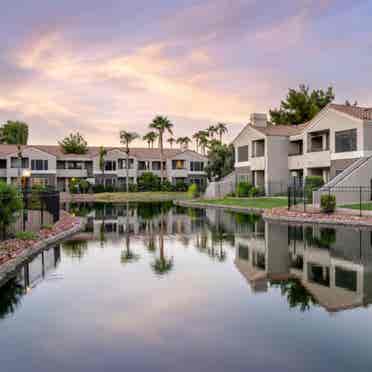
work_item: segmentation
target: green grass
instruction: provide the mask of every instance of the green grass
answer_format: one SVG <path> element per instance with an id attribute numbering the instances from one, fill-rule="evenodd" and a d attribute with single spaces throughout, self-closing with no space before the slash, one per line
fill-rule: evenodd
<path id="1" fill-rule="evenodd" d="M 345 208 L 349 209 L 358 210 L 360 209 L 360 205 L 358 202 L 357 204 L 353 204 L 340 206 L 340 208 Z M 362 203 L 362 210 L 368 211 L 372 211 L 372 203 Z"/>
<path id="2" fill-rule="evenodd" d="M 242 198 L 238 198 L 228 197 L 223 199 L 205 200 L 205 203 L 209 204 L 220 205 L 243 207 L 250 208 L 264 209 L 268 209 L 280 207 L 287 207 L 287 197 L 272 197 Z"/>
<path id="3" fill-rule="evenodd" d="M 161 201 L 182 200 L 189 199 L 187 192 L 132 192 L 128 193 L 124 192 L 116 192 L 114 193 L 103 193 L 95 194 L 94 197 L 95 201 L 100 202 L 118 202 L 135 201 L 139 202 L 144 201 Z"/>
<path id="4" fill-rule="evenodd" d="M 34 232 L 28 231 L 24 231 L 26 232 L 18 232 L 15 234 L 15 238 L 21 240 L 35 240 L 39 237 Z"/>

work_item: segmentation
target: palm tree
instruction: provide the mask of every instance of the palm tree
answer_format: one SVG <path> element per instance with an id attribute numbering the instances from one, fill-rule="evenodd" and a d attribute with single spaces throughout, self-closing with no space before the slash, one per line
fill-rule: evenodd
<path id="1" fill-rule="evenodd" d="M 196 151 L 199 152 L 200 142 L 201 141 L 203 141 L 203 139 L 207 139 L 208 137 L 208 132 L 204 130 L 200 130 L 193 135 L 193 139 L 195 140 L 196 147 Z"/>
<path id="2" fill-rule="evenodd" d="M 215 134 L 216 134 L 216 127 L 212 125 L 210 125 L 207 129 L 208 134 L 211 139 L 213 139 Z"/>
<path id="3" fill-rule="evenodd" d="M 107 151 L 102 145 L 99 150 L 99 167 L 101 171 L 102 175 L 102 184 L 104 184 L 104 180 L 105 164 L 105 156 L 107 155 Z"/>
<path id="4" fill-rule="evenodd" d="M 208 148 L 209 144 L 209 142 L 208 137 L 201 137 L 199 140 L 199 144 L 202 150 L 203 155 L 206 155 L 206 149 Z"/>
<path id="5" fill-rule="evenodd" d="M 171 148 L 173 148 L 173 144 L 177 141 L 176 140 L 174 137 L 170 137 L 167 141 L 170 145 Z"/>
<path id="6" fill-rule="evenodd" d="M 218 132 L 220 142 L 222 143 L 222 138 L 223 134 L 227 133 L 228 132 L 227 125 L 223 123 L 218 123 L 215 128 L 216 132 L 217 134 Z"/>
<path id="7" fill-rule="evenodd" d="M 128 132 L 124 130 L 123 129 L 120 133 L 120 139 L 122 144 L 125 145 L 126 159 L 126 192 L 129 192 L 129 151 L 130 153 L 129 146 L 131 142 L 132 142 L 140 136 L 137 133 L 133 132 Z"/>
<path id="8" fill-rule="evenodd" d="M 161 173 L 161 183 L 163 183 L 164 175 L 164 171 L 163 160 L 164 156 L 163 141 L 164 134 L 166 131 L 170 134 L 173 135 L 172 129 L 173 125 L 167 117 L 160 116 L 156 116 L 152 122 L 149 126 L 151 129 L 155 129 L 158 133 L 159 142 L 161 169 L 160 167 Z"/>
<path id="9" fill-rule="evenodd" d="M 142 137 L 143 141 L 147 142 L 148 146 L 148 148 L 153 148 L 154 144 L 155 141 L 157 137 L 157 133 L 153 131 L 151 131 Z"/>
<path id="10" fill-rule="evenodd" d="M 191 140 L 190 138 L 186 136 L 187 137 L 179 137 L 176 142 L 178 144 L 179 144 L 181 149 L 187 149 Z"/>

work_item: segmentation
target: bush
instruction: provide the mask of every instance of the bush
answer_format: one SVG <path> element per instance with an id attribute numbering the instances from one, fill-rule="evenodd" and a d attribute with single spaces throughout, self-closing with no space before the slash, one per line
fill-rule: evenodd
<path id="1" fill-rule="evenodd" d="M 136 184 L 129 184 L 129 192 L 138 192 L 138 185 Z"/>
<path id="2" fill-rule="evenodd" d="M 237 188 L 236 193 L 238 197 L 246 197 L 250 196 L 250 192 L 253 187 L 251 183 L 247 182 L 239 182 L 237 186 Z"/>
<path id="3" fill-rule="evenodd" d="M 199 192 L 198 187 L 195 183 L 192 183 L 188 188 L 188 194 L 190 198 L 197 198 L 199 196 Z"/>
<path id="4" fill-rule="evenodd" d="M 24 231 L 26 232 L 18 232 L 15 234 L 15 238 L 21 240 L 37 240 L 38 236 L 33 232 L 29 231 Z"/>
<path id="5" fill-rule="evenodd" d="M 251 187 L 250 191 L 249 192 L 249 196 L 252 197 L 256 197 L 260 194 L 260 190 L 259 189 L 255 187 Z"/>
<path id="6" fill-rule="evenodd" d="M 164 180 L 162 184 L 161 185 L 161 191 L 166 192 L 170 192 L 174 190 L 174 188 L 172 184 L 168 180 Z"/>
<path id="7" fill-rule="evenodd" d="M 93 192 L 96 193 L 101 193 L 105 192 L 105 188 L 103 184 L 95 184 L 93 187 Z"/>
<path id="8" fill-rule="evenodd" d="M 0 224 L 1 232 L 5 233 L 8 226 L 15 221 L 19 213 L 23 207 L 23 203 L 22 198 L 18 191 L 16 187 L 12 185 L 9 185 L 3 182 L 0 182 Z"/>
<path id="9" fill-rule="evenodd" d="M 307 176 L 305 179 L 305 191 L 308 202 L 312 202 L 313 200 L 313 191 L 315 191 L 322 187 L 324 183 L 323 177 L 319 176 Z"/>
<path id="10" fill-rule="evenodd" d="M 185 182 L 181 181 L 178 181 L 174 187 L 174 191 L 179 192 L 186 192 L 188 190 L 188 186 Z"/>
<path id="11" fill-rule="evenodd" d="M 324 213 L 332 213 L 335 211 L 336 207 L 336 199 L 335 195 L 330 195 L 326 194 L 321 196 L 321 208 Z"/>
<path id="12" fill-rule="evenodd" d="M 79 183 L 79 188 L 81 193 L 86 193 L 88 192 L 90 188 L 90 184 L 87 180 L 83 179 L 81 179 Z"/>
<path id="13" fill-rule="evenodd" d="M 69 180 L 69 190 L 71 194 L 75 194 L 79 193 L 79 183 L 80 183 L 79 179 L 73 178 Z"/>
<path id="14" fill-rule="evenodd" d="M 139 191 L 159 191 L 160 189 L 160 177 L 159 177 L 151 172 L 145 172 L 138 178 L 137 182 Z"/>

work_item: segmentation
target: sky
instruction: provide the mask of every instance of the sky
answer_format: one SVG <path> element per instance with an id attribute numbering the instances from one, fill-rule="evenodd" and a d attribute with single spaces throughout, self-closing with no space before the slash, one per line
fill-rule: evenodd
<path id="1" fill-rule="evenodd" d="M 79 131 L 91 145 L 119 146 L 119 131 L 123 129 L 144 135 L 148 130 L 148 125 L 156 115 L 165 115 L 173 122 L 175 136 L 190 136 L 196 131 L 220 122 L 228 123 L 229 133 L 225 141 L 231 140 L 248 121 L 252 112 L 267 112 L 272 108 L 278 107 L 288 90 L 304 83 L 313 88 L 325 88 L 332 84 L 336 93 L 336 102 L 355 101 L 364 106 L 372 106 L 372 0 L 351 0 L 347 1 L 327 0 L 145 0 L 1 0 L 0 23 L 0 123 L 9 120 L 22 120 L 30 125 L 30 144 L 54 144 L 72 131 Z"/>

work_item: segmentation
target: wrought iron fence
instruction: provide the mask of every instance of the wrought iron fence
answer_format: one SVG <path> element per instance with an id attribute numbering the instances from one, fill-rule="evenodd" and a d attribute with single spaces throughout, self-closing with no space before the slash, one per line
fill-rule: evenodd
<path id="1" fill-rule="evenodd" d="M 356 210 L 360 216 L 367 215 L 372 215 L 372 188 L 368 186 L 343 186 L 325 187 L 317 188 L 305 185 L 292 185 L 288 187 L 287 195 L 288 197 L 288 210 L 292 210 L 295 209 L 307 212 L 319 212 L 321 205 L 321 201 L 322 195 L 331 195 L 335 197 L 337 209 L 342 209 L 344 213 L 355 214 Z"/>

